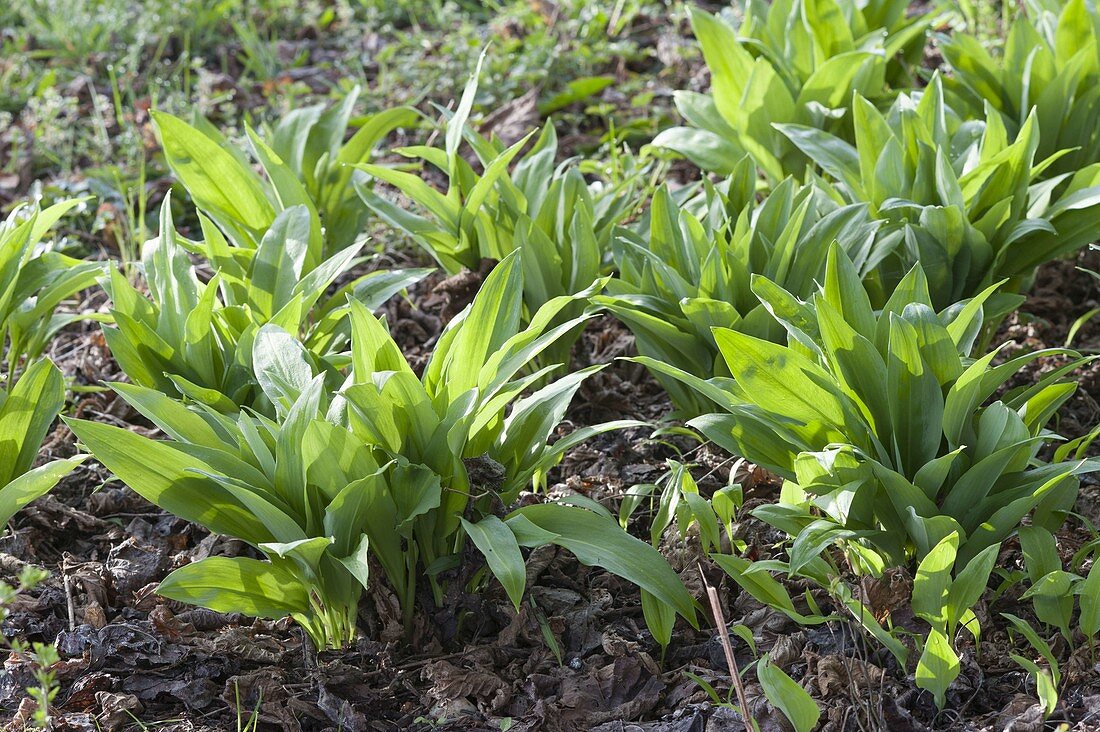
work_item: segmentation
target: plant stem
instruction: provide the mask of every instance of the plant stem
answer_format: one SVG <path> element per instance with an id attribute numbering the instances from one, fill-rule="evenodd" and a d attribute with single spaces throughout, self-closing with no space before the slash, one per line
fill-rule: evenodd
<path id="1" fill-rule="evenodd" d="M 732 682 L 736 691 L 741 713 L 745 726 L 746 732 L 754 732 L 752 723 L 749 714 L 747 699 L 739 670 L 737 666 L 724 616 L 722 612 L 716 589 L 710 585 L 700 568 L 699 572 L 704 584 L 712 613 L 720 638 L 725 655 Z"/>

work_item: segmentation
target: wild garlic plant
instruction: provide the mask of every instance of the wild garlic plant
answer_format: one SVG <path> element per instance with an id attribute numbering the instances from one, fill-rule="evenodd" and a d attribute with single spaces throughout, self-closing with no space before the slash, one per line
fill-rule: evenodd
<path id="1" fill-rule="evenodd" d="M 16 512 L 51 489 L 88 456 L 82 455 L 36 464 L 40 448 L 65 403 L 65 381 L 59 369 L 42 355 L 57 332 L 68 324 L 91 316 L 80 313 L 66 314 L 57 312 L 58 305 L 93 285 L 103 269 L 102 263 L 77 260 L 58 251 L 42 239 L 64 215 L 83 202 L 79 199 L 64 201 L 42 210 L 37 207 L 17 207 L 0 225 L 0 347 L 2 351 L 0 391 L 0 527 L 4 526 Z"/>
<path id="2" fill-rule="evenodd" d="M 441 193 L 420 175 L 380 164 L 359 165 L 359 169 L 397 189 L 418 207 L 414 213 L 364 184 L 357 184 L 361 197 L 377 216 L 415 241 L 450 275 L 465 269 L 477 271 L 484 260 L 499 261 L 516 249 L 524 251 L 524 319 L 530 317 L 553 298 L 583 291 L 608 272 L 613 228 L 637 206 L 636 191 L 645 185 L 646 166 L 632 163 L 621 181 L 588 183 L 574 159 L 558 163 L 558 140 L 551 120 L 533 142 L 534 132 L 507 147 L 497 138 L 486 139 L 467 125 L 477 85 L 476 70 L 455 112 L 445 119 L 444 148 L 417 146 L 397 149 L 397 153 L 435 168 L 447 177 L 447 189 Z M 566 362 L 579 331 L 559 341 L 548 350 L 544 363 Z M 575 317 L 584 309 L 584 302 L 578 301 L 562 313 L 562 319 Z M 465 145 L 477 158 L 481 173 L 461 155 Z"/>
<path id="3" fill-rule="evenodd" d="M 1059 13 L 1039 3 L 1024 3 L 1024 11 L 1016 15 L 1004 39 L 1003 52 L 994 57 L 975 36 L 960 32 L 937 35 L 937 43 L 951 71 L 943 80 L 954 107 L 979 120 L 990 111 L 998 115 L 1011 135 L 1019 132 L 1033 111 L 1039 132 L 1038 161 L 1060 155 L 1041 175 L 1045 177 L 1061 176 L 1100 162 L 1100 43 L 1098 37 L 1100 18 L 1085 0 L 1071 0 L 1053 6 Z"/>
<path id="4" fill-rule="evenodd" d="M 716 187 L 706 182 L 700 195 L 679 204 L 665 187 L 655 193 L 646 218 L 636 227 L 618 229 L 613 248 L 618 274 L 607 283 L 606 293 L 593 301 L 611 312 L 632 330 L 640 354 L 704 378 L 729 375 L 712 332 L 714 327 L 727 327 L 768 340 L 782 341 L 786 335 L 776 313 L 757 299 L 750 287 L 753 275 L 762 274 L 800 296 L 809 297 L 823 273 L 829 248 L 836 240 L 844 243 L 864 277 L 870 277 L 893 243 L 878 236 L 878 225 L 869 218 L 865 204 L 840 205 L 813 186 L 800 186 L 788 177 L 758 204 L 756 197 L 757 169 L 746 156 L 731 176 Z M 654 372 L 681 412 L 690 417 L 709 412 L 714 407 L 710 400 L 660 371 Z"/>
<path id="5" fill-rule="evenodd" d="M 59 313 L 58 306 L 78 293 L 93 286 L 105 267 L 101 262 L 83 261 L 66 255 L 42 240 L 64 215 L 83 203 L 83 199 L 70 199 L 41 210 L 36 207 L 17 206 L 0 225 L 0 345 L 5 355 L 0 371 L 4 375 L 2 389 L 10 391 L 18 374 L 42 356 L 48 344 L 60 329 L 76 321 L 93 317 L 85 313 Z"/>
<path id="6" fill-rule="evenodd" d="M 792 176 L 802 180 L 812 160 L 775 129 L 776 124 L 802 124 L 851 139 L 851 105 L 854 92 L 873 100 L 889 102 L 896 90 L 910 85 L 910 67 L 919 60 L 928 27 L 936 20 L 934 12 L 910 17 L 907 3 L 897 0 L 858 3 L 854 0 L 781 0 L 747 2 L 739 29 L 720 16 L 695 8 L 690 9 L 691 24 L 711 74 L 711 94 L 677 91 L 675 105 L 688 126 L 667 129 L 656 137 L 653 144 L 683 154 L 704 170 L 728 176 L 744 155 L 749 153 L 772 185 Z"/>
<path id="7" fill-rule="evenodd" d="M 250 148 L 248 153 L 234 146 L 215 126 L 197 115 L 191 124 L 164 112 L 152 113 L 166 162 L 197 208 L 223 231 L 230 243 L 239 249 L 256 249 L 280 213 L 293 206 L 304 206 L 309 214 L 307 262 L 311 268 L 362 240 L 368 211 L 353 188 L 357 178 L 365 177 L 352 166 L 368 161 L 379 142 L 397 128 L 412 126 L 418 119 L 417 111 L 402 106 L 354 121 L 359 127 L 346 141 L 359 91 L 356 87 L 337 105 L 329 109 L 320 104 L 292 111 L 277 124 L 268 143 L 252 128 L 245 127 Z M 255 172 L 249 153 L 259 164 L 264 176 Z"/>
<path id="8" fill-rule="evenodd" d="M 970 354 L 982 326 L 983 306 L 1000 282 L 974 297 L 936 312 L 923 270 L 914 266 L 882 309 L 875 312 L 854 266 L 838 245 L 832 248 L 821 289 L 805 302 L 761 276 L 754 277 L 753 290 L 777 315 L 789 335 L 784 346 L 726 328 L 714 334 L 733 379 L 704 381 L 647 359 L 646 363 L 684 380 L 723 408 L 689 423 L 717 444 L 785 478 L 779 502 L 757 508 L 754 515 L 791 536 L 787 562 L 769 561 L 766 568 L 812 579 L 830 588 L 845 574 L 832 549 L 839 549 L 847 568 L 859 575 L 879 576 L 892 567 L 915 571 L 913 610 L 930 626 L 917 671 L 917 685 L 934 690 L 941 705 L 944 688 L 960 670 L 951 641 L 960 624 L 974 632 L 976 620 L 969 607 L 980 597 L 1002 542 L 1020 532 L 1026 520 L 1032 530 L 1053 534 L 1075 504 L 1080 474 L 1100 469 L 1100 461 L 1078 457 L 1079 443 L 1056 450 L 1052 463 L 1040 459 L 1041 448 L 1059 438 L 1046 425 L 1077 388 L 1064 377 L 1086 361 L 1064 348 L 1033 351 L 994 364 L 1000 349 L 976 356 Z M 1019 370 L 1043 356 L 1066 355 L 1070 360 L 1032 384 L 1012 389 L 990 400 Z M 719 560 L 744 587 L 755 583 L 749 564 L 735 558 Z M 904 667 L 907 654 L 903 644 L 879 634 Z"/>
<path id="9" fill-rule="evenodd" d="M 550 324 L 563 308 L 591 292 L 551 299 L 525 326 L 521 323 L 523 272 L 520 252 L 513 252 L 493 270 L 472 304 L 446 327 L 420 377 L 411 368 L 381 321 L 357 300 L 350 301 L 351 357 L 344 380 L 333 390 L 305 346 L 273 322 L 260 327 L 252 345 L 255 379 L 275 410 L 271 418 L 247 409 L 229 416 L 200 403 L 191 408 L 152 388 L 115 383 L 117 393 L 171 438 L 160 442 L 114 426 L 79 420 L 68 421 L 77 436 L 104 465 L 145 498 L 186 519 L 247 542 L 265 558 L 211 557 L 174 571 L 160 586 L 161 595 L 219 610 L 237 610 L 264 617 L 293 616 L 319 647 L 342 647 L 356 635 L 356 608 L 364 587 L 382 578 L 399 597 L 407 629 L 424 595 L 440 605 L 448 578 L 460 567 L 467 538 L 484 554 L 490 568 L 518 609 L 526 582 L 521 548 L 557 543 L 588 564 L 595 564 L 632 581 L 694 623 L 694 602 L 658 551 L 624 532 L 602 506 L 580 498 L 514 508 L 518 494 L 543 478 L 569 448 L 600 432 L 638 424 L 629 420 L 587 427 L 547 444 L 577 389 L 599 366 L 572 373 L 524 395 L 551 367 L 520 376 L 531 359 L 579 323 Z M 371 557 L 382 568 L 383 578 L 369 576 Z"/>
<path id="10" fill-rule="evenodd" d="M 868 202 L 872 216 L 883 221 L 887 231 L 902 232 L 902 241 L 879 268 L 881 289 L 872 293 L 877 305 L 887 300 L 892 290 L 917 261 L 922 265 L 934 305 L 940 309 L 974 296 L 996 282 L 1007 280 L 988 305 L 992 315 L 1002 315 L 1021 301 L 1014 295 L 1029 289 L 1038 266 L 1089 245 L 1100 222 L 1100 163 L 1044 180 L 1041 174 L 1060 157 L 1059 151 L 1045 158 L 1037 157 L 1040 141 L 1037 109 L 1029 114 L 1013 138 L 998 114 L 987 114 L 985 121 L 960 116 L 946 104 L 942 78 L 937 74 L 923 91 L 900 95 L 887 112 L 880 112 L 872 101 L 856 96 L 853 108 L 855 143 L 806 125 L 781 125 L 778 130 L 815 161 L 830 181 L 824 184 L 829 194 L 851 203 Z"/>
<path id="11" fill-rule="evenodd" d="M 41 359 L 28 365 L 10 388 L 0 390 L 0 527 L 4 526 L 21 509 L 53 488 L 58 482 L 86 459 L 87 455 L 49 461 L 35 467 L 41 446 L 65 403 L 65 383 L 61 372 L 49 360 Z"/>
<path id="12" fill-rule="evenodd" d="M 288 207 L 277 215 L 254 248 L 236 246 L 210 218 L 200 215 L 203 240 L 190 242 L 176 233 L 169 200 L 161 208 L 160 235 L 145 244 L 140 268 L 149 291 L 146 296 L 115 268 L 104 283 L 112 302 L 110 312 L 115 325 L 102 328 L 114 358 L 133 383 L 174 396 L 179 395 L 227 414 L 247 406 L 271 417 L 273 406 L 257 380 L 253 359 L 255 337 L 264 325 L 271 323 L 301 338 L 316 368 L 329 374 L 333 384 L 338 380 L 337 370 L 346 363 L 350 332 L 347 316 L 351 300 L 373 309 L 432 271 L 427 269 L 381 270 L 353 277 L 351 272 L 360 262 L 361 243 L 344 248 L 328 259 L 314 264 L 310 256 L 310 236 L 313 214 L 305 204 Z M 191 259 L 196 255 L 204 266 L 205 282 Z M 336 280 L 346 281 L 330 292 Z"/>

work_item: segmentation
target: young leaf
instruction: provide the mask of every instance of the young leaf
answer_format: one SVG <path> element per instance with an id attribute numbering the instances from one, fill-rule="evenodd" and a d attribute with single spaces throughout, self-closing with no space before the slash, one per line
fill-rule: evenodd
<path id="1" fill-rule="evenodd" d="M 462 524 L 467 534 L 485 557 L 490 569 L 505 589 L 518 613 L 526 583 L 526 571 L 522 555 L 514 533 L 498 517 L 489 516 L 476 523 L 472 523 L 463 518 Z"/>
<path id="2" fill-rule="evenodd" d="M 161 111 L 153 111 L 152 116 L 169 164 L 201 208 L 227 216 L 254 230 L 263 230 L 273 221 L 275 214 L 264 193 L 257 176 L 209 137 L 176 117 Z"/>
<path id="3" fill-rule="evenodd" d="M 815 728 L 820 717 L 820 710 L 809 694 L 796 682 L 781 669 L 772 663 L 768 653 L 764 653 L 760 659 L 756 668 L 758 678 L 769 702 L 784 714 L 797 732 L 810 732 Z"/>
<path id="4" fill-rule="evenodd" d="M 944 633 L 934 627 L 926 638 L 923 652 L 918 662 L 915 675 L 916 683 L 918 687 L 932 692 L 936 706 L 942 709 L 946 700 L 946 691 L 959 674 L 961 669 L 959 659 Z"/>
<path id="5" fill-rule="evenodd" d="M 537 546 L 550 542 L 557 544 L 571 552 L 585 565 L 598 566 L 636 584 L 662 602 L 667 603 L 694 626 L 697 621 L 694 602 L 679 579 L 656 549 L 626 533 L 611 519 L 605 518 L 585 509 L 555 504 L 543 504 L 520 508 L 505 520 L 523 546 Z M 536 526 L 543 535 L 532 534 L 524 528 L 529 524 Z M 525 523 L 517 523 L 516 518 L 523 518 Z M 553 539 L 542 538 L 551 534 Z"/>
<path id="6" fill-rule="evenodd" d="M 219 612 L 237 612 L 257 617 L 278 619 L 289 615 L 309 612 L 309 601 L 307 590 L 294 576 L 270 563 L 242 557 L 208 557 L 175 570 L 159 584 L 157 592 L 164 597 L 201 606 Z"/>

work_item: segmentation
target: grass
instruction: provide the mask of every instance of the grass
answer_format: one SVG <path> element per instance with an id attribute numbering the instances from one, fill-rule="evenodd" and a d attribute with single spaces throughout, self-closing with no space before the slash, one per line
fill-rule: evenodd
<path id="1" fill-rule="evenodd" d="M 650 138 L 663 117 L 670 120 L 670 99 L 654 105 L 652 70 L 660 67 L 650 43 L 638 38 L 656 32 L 655 19 L 679 19 L 684 11 L 670 0 L 621 0 L 606 8 L 575 0 L 554 4 L 521 0 L 378 2 L 374 0 L 341 0 L 335 3 L 272 1 L 258 5 L 237 0 L 132 3 L 128 0 L 33 0 L 0 9 L 0 25 L 8 29 L 0 43 L 0 201 L 0 205 L 29 197 L 50 201 L 75 194 L 94 194 L 100 203 L 79 223 L 83 231 L 130 261 L 155 224 L 149 217 L 163 193 L 166 171 L 150 127 L 149 109 L 206 116 L 236 141 L 242 140 L 244 123 L 262 127 L 294 108 L 339 98 L 356 83 L 365 89 L 356 111 L 365 114 L 405 103 L 427 109 L 455 98 L 482 48 L 490 49 L 475 107 L 477 115 L 497 110 L 535 88 L 539 103 L 556 105 L 556 119 L 592 141 L 589 146 Z M 615 80 L 611 93 L 585 98 L 590 78 Z"/>

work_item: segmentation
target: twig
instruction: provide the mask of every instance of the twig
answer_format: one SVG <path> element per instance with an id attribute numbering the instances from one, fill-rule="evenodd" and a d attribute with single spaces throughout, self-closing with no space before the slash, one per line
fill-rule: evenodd
<path id="1" fill-rule="evenodd" d="M 713 617 L 717 628 L 740 707 L 741 715 L 745 725 L 746 732 L 754 732 L 749 715 L 747 699 L 741 677 L 735 659 L 728 631 L 716 589 L 710 585 L 702 571 L 701 567 L 697 567 L 706 590 Z"/>
<path id="2" fill-rule="evenodd" d="M 63 584 L 66 595 L 69 626 L 69 631 L 74 632 L 76 627 L 75 618 L 75 604 L 66 560 L 63 560 L 62 568 Z"/>

